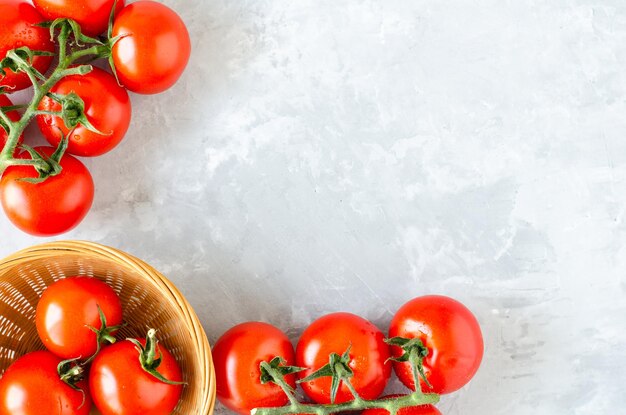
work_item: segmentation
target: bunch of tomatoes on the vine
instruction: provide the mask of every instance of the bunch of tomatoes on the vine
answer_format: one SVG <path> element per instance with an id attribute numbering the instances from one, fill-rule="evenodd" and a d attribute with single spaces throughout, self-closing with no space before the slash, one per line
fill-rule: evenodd
<path id="1" fill-rule="evenodd" d="M 127 91 L 143 94 L 159 93 L 173 86 L 182 74 L 190 56 L 190 40 L 187 28 L 179 16 L 165 5 L 152 1 L 138 1 L 125 5 L 123 0 L 35 0 L 31 3 L 23 0 L 0 0 L 0 176 L 0 201 L 8 218 L 20 229 L 33 235 L 44 236 L 56 235 L 72 229 L 85 217 L 93 202 L 94 183 L 90 173 L 78 157 L 99 156 L 111 150 L 123 139 L 131 121 L 131 102 Z M 34 119 L 50 146 L 30 147 L 24 133 L 27 126 Z M 7 94 L 32 87 L 33 100 L 24 104 L 13 103 Z M 109 70 L 90 65 L 99 59 L 108 63 Z"/>
<path id="2" fill-rule="evenodd" d="M 45 414 L 68 415 L 89 415 L 93 404 L 102 415 L 168 415 L 174 410 L 180 398 L 183 386 L 181 369 L 172 354 L 157 342 L 154 328 L 149 330 L 145 339 L 131 338 L 116 342 L 115 334 L 122 325 L 123 311 L 121 301 L 113 289 L 103 282 L 91 277 L 70 277 L 56 282 L 48 287 L 37 304 L 35 321 L 38 335 L 47 350 L 30 352 L 17 359 L 0 377 L 0 415 L 40 415 Z"/>
<path id="3" fill-rule="evenodd" d="M 267 323 L 251 322 L 240 324 L 227 331 L 216 343 L 213 349 L 213 357 L 216 371 L 218 399 L 228 408 L 241 414 L 251 413 L 255 415 L 310 414 L 324 415 L 347 411 L 361 411 L 365 415 L 394 415 L 399 412 L 403 415 L 442 415 L 433 404 L 439 402 L 439 395 L 454 392 L 469 382 L 479 368 L 483 354 L 483 338 L 478 321 L 468 308 L 457 301 L 445 296 L 430 295 L 416 298 L 403 305 L 392 318 L 388 338 L 372 323 L 356 315 L 342 312 L 325 315 L 312 323 L 304 330 L 294 349 L 289 339 L 281 330 Z M 407 394 L 380 397 L 391 376 L 392 368 L 402 383 L 413 392 Z M 296 389 L 299 384 L 306 400 L 299 399 Z"/>

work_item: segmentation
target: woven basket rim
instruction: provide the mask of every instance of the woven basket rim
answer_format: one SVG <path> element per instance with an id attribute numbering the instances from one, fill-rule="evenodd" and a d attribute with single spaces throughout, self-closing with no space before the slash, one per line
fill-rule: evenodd
<path id="1" fill-rule="evenodd" d="M 60 255 L 64 252 L 76 254 L 85 254 L 106 259 L 113 259 L 122 265 L 145 277 L 146 281 L 152 284 L 158 289 L 168 294 L 166 299 L 173 304 L 175 309 L 180 315 L 181 319 L 187 322 L 187 326 L 195 343 L 195 348 L 194 352 L 200 365 L 200 369 L 204 376 L 204 381 L 201 387 L 203 391 L 203 399 L 202 406 L 205 410 L 204 414 L 212 414 L 215 403 L 215 372 L 212 362 L 211 349 L 205 332 L 197 315 L 187 300 L 173 283 L 157 270 L 139 258 L 120 250 L 103 244 L 81 240 L 62 240 L 38 244 L 18 251 L 0 260 L 0 272 L 26 262 Z"/>

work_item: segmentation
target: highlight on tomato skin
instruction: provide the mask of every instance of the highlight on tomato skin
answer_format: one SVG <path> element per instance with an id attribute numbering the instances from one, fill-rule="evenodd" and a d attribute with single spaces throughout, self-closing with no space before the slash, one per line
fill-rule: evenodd
<path id="1" fill-rule="evenodd" d="M 329 314 L 319 318 L 309 325 L 302 334 L 296 346 L 296 366 L 309 369 L 298 373 L 298 378 L 303 379 L 329 362 L 329 354 L 334 353 L 341 355 L 350 347 L 350 367 L 354 373 L 351 382 L 358 394 L 365 399 L 375 399 L 384 391 L 391 374 L 391 366 L 387 361 L 390 356 L 389 346 L 384 342 L 384 335 L 374 324 L 359 316 L 344 312 Z M 305 394 L 315 402 L 326 404 L 331 403 L 331 377 L 324 377 L 300 384 Z M 342 403 L 353 399 L 353 395 L 343 381 L 337 393 L 335 403 Z"/>
<path id="2" fill-rule="evenodd" d="M 172 87 L 181 76 L 188 62 L 191 52 L 191 43 L 187 28 L 178 14 L 163 4 L 152 1 L 142 0 L 127 5 L 115 19 L 112 32 L 112 38 L 118 38 L 112 49 L 112 58 L 116 73 L 122 85 L 132 92 L 143 94 L 154 94 L 162 92 Z"/>
<path id="3" fill-rule="evenodd" d="M 2 0 L 0 4 L 0 60 L 4 59 L 8 51 L 25 46 L 33 50 L 54 52 L 56 45 L 51 41 L 49 31 L 45 28 L 34 25 L 44 22 L 45 18 L 37 11 L 30 2 L 19 0 Z M 0 75 L 0 85 L 5 87 L 12 92 L 22 90 L 33 86 L 27 74 L 23 72 L 16 73 L 7 68 L 5 76 Z M 33 61 L 33 67 L 41 73 L 45 73 L 52 61 L 52 56 L 34 56 Z M 25 32 L 29 36 L 24 36 Z"/>
<path id="4" fill-rule="evenodd" d="M 212 353 L 216 377 L 217 397 L 222 404 L 231 410 L 244 415 L 249 414 L 253 408 L 282 406 L 288 403 L 288 399 L 280 387 L 273 383 L 262 384 L 260 378 L 260 364 L 264 361 L 268 362 L 279 356 L 286 360 L 286 365 L 294 366 L 295 356 L 293 347 L 288 337 L 281 330 L 274 326 L 263 322 L 246 322 L 233 327 L 223 334 L 214 345 Z M 296 385 L 294 375 L 288 375 L 285 380 L 293 389 Z"/>
<path id="5" fill-rule="evenodd" d="M 393 317 L 390 324 L 389 337 L 420 338 L 430 353 L 423 361 L 424 372 L 431 385 L 432 389 L 421 379 L 420 383 L 422 391 L 443 394 L 454 392 L 468 383 L 476 373 L 481 363 L 484 351 L 484 345 L 481 329 L 477 319 L 469 309 L 460 302 L 449 297 L 438 295 L 429 295 L 411 299 L 399 309 Z M 394 362 L 394 370 L 402 383 L 410 389 L 415 390 L 415 385 L 409 362 Z M 392 346 L 392 353 L 395 358 L 403 353 L 398 347 Z"/>

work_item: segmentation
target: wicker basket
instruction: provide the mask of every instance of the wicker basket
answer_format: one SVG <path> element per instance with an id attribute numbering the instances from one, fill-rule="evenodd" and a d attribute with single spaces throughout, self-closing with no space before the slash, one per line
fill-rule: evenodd
<path id="1" fill-rule="evenodd" d="M 118 338 L 145 336 L 147 329 L 151 327 L 157 328 L 159 341 L 172 352 L 181 366 L 186 383 L 181 400 L 173 414 L 182 415 L 207 415 L 212 413 L 215 401 L 215 377 L 208 340 L 195 313 L 182 295 L 171 282 L 150 266 L 140 260 L 113 248 L 86 242 L 65 241 L 45 244 L 26 249 L 0 261 L 0 374 L 17 358 L 28 352 L 44 348 L 37 335 L 34 321 L 36 305 L 45 288 L 55 281 L 68 276 L 81 275 L 93 276 L 108 283 L 120 296 L 124 309 L 124 320 L 129 324 L 119 332 Z"/>

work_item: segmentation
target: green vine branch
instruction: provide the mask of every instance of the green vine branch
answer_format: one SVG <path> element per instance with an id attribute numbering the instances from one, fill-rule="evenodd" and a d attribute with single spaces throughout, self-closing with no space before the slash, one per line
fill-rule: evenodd
<path id="1" fill-rule="evenodd" d="M 271 382 L 279 386 L 288 398 L 290 404 L 279 407 L 262 407 L 253 409 L 250 415 L 277 415 L 300 414 L 328 415 L 348 411 L 360 411 L 368 409 L 385 409 L 392 415 L 396 415 L 400 409 L 438 403 L 439 395 L 432 393 L 424 393 L 420 387 L 420 376 L 428 386 L 429 384 L 423 369 L 423 360 L 428 354 L 428 350 L 419 339 L 406 339 L 398 337 L 387 340 L 388 344 L 402 347 L 403 355 L 389 360 L 410 362 L 415 379 L 416 390 L 408 395 L 371 400 L 364 399 L 358 394 L 350 379 L 355 375 L 349 365 L 350 361 L 350 347 L 341 356 L 333 352 L 329 357 L 329 363 L 318 369 L 308 376 L 297 382 L 302 383 L 325 377 L 331 377 L 330 404 L 313 404 L 299 402 L 295 395 L 295 391 L 284 378 L 287 376 L 307 369 L 287 365 L 284 359 L 277 357 L 268 362 L 260 363 L 261 383 Z M 348 402 L 334 403 L 339 388 L 341 384 L 345 385 L 354 398 Z"/>
<path id="2" fill-rule="evenodd" d="M 25 73 L 31 81 L 33 88 L 33 96 L 29 103 L 24 106 L 4 107 L 0 109 L 0 120 L 7 131 L 7 139 L 0 153 L 0 176 L 9 166 L 33 166 L 39 174 L 39 179 L 43 180 L 61 172 L 59 163 L 67 144 L 62 139 L 55 153 L 56 158 L 47 158 L 30 149 L 31 159 L 15 158 L 20 139 L 26 128 L 37 115 L 45 114 L 61 116 L 67 124 L 68 119 L 78 120 L 72 125 L 67 126 L 72 129 L 79 122 L 87 128 L 92 128 L 84 115 L 84 103 L 79 99 L 69 96 L 60 101 L 64 110 L 59 113 L 41 111 L 37 108 L 44 97 L 49 96 L 58 101 L 59 96 L 50 93 L 52 89 L 62 78 L 73 75 L 84 75 L 92 71 L 92 65 L 78 63 L 81 59 L 89 57 L 93 59 L 108 58 L 111 46 L 81 33 L 79 25 L 71 19 L 59 19 L 41 25 L 50 28 L 51 39 L 58 45 L 58 64 L 47 78 L 33 67 L 32 61 L 35 56 L 52 55 L 48 52 L 33 51 L 25 47 L 9 51 L 0 63 L 0 76 L 6 69 Z M 16 121 L 11 120 L 7 113 L 17 108 L 23 109 L 20 119 Z M 0 90 L 0 94 L 6 94 L 7 90 Z M 65 117 L 66 113 L 72 116 Z"/>

